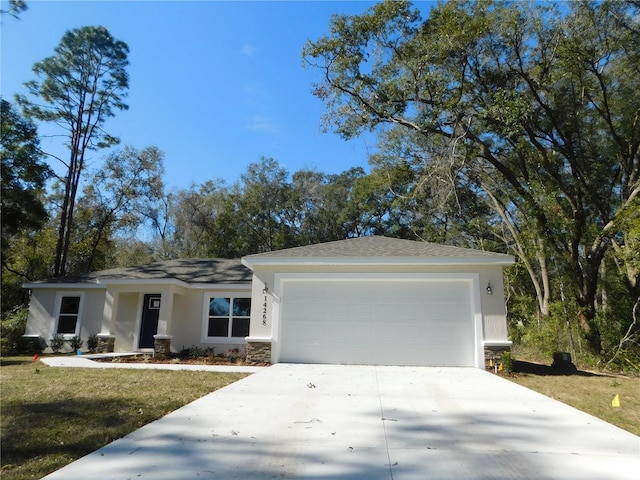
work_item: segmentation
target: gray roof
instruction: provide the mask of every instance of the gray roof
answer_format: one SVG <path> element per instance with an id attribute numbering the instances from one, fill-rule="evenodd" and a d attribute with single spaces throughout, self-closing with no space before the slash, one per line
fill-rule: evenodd
<path id="1" fill-rule="evenodd" d="M 127 281 L 138 280 L 142 283 L 151 280 L 181 281 L 190 284 L 231 284 L 250 283 L 252 278 L 252 271 L 240 263 L 240 259 L 176 259 L 163 262 L 159 262 L 145 265 L 113 269 L 66 277 L 33 282 L 27 285 L 44 284 L 110 283 L 108 281 L 129 280 Z"/>
<path id="2" fill-rule="evenodd" d="M 457 264 L 467 260 L 471 263 L 496 263 L 511 264 L 514 260 L 512 256 L 498 253 L 418 241 L 399 239 L 380 236 L 368 236 L 267 252 L 259 254 L 250 255 L 243 258 L 244 263 L 250 265 L 257 263 L 273 263 L 278 260 L 289 262 L 295 259 L 312 261 L 317 260 L 333 260 L 339 262 L 346 260 L 361 261 L 365 260 L 378 259 L 386 262 L 401 259 L 420 261 L 438 261 L 446 263 L 450 260 Z"/>

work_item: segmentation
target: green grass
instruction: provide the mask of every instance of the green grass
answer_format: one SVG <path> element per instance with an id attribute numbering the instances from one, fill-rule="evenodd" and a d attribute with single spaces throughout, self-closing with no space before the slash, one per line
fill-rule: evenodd
<path id="1" fill-rule="evenodd" d="M 154 370 L 52 368 L 26 357 L 1 358 L 0 376 L 1 386 L 1 479 L 6 480 L 38 479 L 172 411 L 204 395 L 245 377 L 247 374 Z"/>
<path id="2" fill-rule="evenodd" d="M 512 381 L 583 411 L 628 431 L 636 435 L 640 435 L 640 379 L 629 377 L 588 374 L 564 375 L 539 375 L 527 373 L 516 373 L 505 377 Z M 612 401 L 616 394 L 620 397 L 620 407 L 616 408 L 612 407 Z"/>

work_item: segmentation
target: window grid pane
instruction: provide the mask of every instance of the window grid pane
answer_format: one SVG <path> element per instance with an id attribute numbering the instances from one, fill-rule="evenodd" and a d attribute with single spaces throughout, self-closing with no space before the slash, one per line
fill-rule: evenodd
<path id="1" fill-rule="evenodd" d="M 243 338 L 249 335 L 251 298 L 233 298 L 211 297 L 209 300 L 207 335 L 209 337 Z"/>
<path id="2" fill-rule="evenodd" d="M 232 337 L 241 337 L 243 338 L 249 336 L 249 318 L 233 318 L 232 329 Z"/>
<path id="3" fill-rule="evenodd" d="M 228 337 L 229 318 L 210 318 L 208 328 L 208 336 L 213 337 Z"/>
<path id="4" fill-rule="evenodd" d="M 57 332 L 59 334 L 75 334 L 76 329 L 77 317 L 76 315 L 61 315 L 59 318 Z"/>
<path id="5" fill-rule="evenodd" d="M 73 314 L 77 315 L 79 313 L 80 297 L 77 297 L 62 297 L 60 309 L 60 314 Z"/>
<path id="6" fill-rule="evenodd" d="M 228 317 L 230 313 L 231 298 L 211 298 L 209 304 L 209 316 L 221 316 Z"/>
<path id="7" fill-rule="evenodd" d="M 248 298 L 237 298 L 233 300 L 233 317 L 250 317 L 250 312 L 251 300 Z"/>

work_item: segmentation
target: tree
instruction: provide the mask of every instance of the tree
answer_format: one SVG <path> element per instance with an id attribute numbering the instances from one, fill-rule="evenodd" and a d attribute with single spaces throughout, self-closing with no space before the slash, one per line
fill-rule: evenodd
<path id="1" fill-rule="evenodd" d="M 285 213 L 290 194 L 288 181 L 289 173 L 272 158 L 263 158 L 260 161 L 249 165 L 246 172 L 240 176 L 240 180 L 233 188 L 232 193 L 237 210 L 236 220 L 238 229 L 241 233 L 241 245 L 238 250 L 238 255 L 276 250 L 291 246 L 292 233 L 285 219 Z"/>
<path id="2" fill-rule="evenodd" d="M 2 188 L 1 192 L 2 212 L 2 240 L 3 256 L 9 237 L 24 228 L 36 230 L 43 224 L 47 216 L 42 200 L 43 189 L 50 172 L 47 166 L 41 162 L 41 154 L 39 148 L 39 141 L 35 125 L 17 114 L 6 100 L 0 98 L 1 108 L 1 148 L 0 152 L 2 173 Z"/>
<path id="3" fill-rule="evenodd" d="M 541 289 L 553 288 L 543 283 L 551 260 L 570 288 L 576 307 L 576 318 L 593 352 L 602 352 L 601 325 L 597 318 L 600 289 L 600 267 L 613 239 L 624 241 L 621 214 L 633 207 L 640 192 L 640 72 L 637 4 L 618 1 L 571 3 L 563 15 L 553 5 L 493 2 L 447 2 L 432 9 L 427 21 L 406 1 L 385 1 L 359 16 L 333 16 L 330 35 L 307 44 L 303 53 L 308 62 L 323 71 L 323 79 L 315 88 L 315 94 L 327 103 L 326 123 L 347 139 L 364 131 L 395 126 L 423 137 L 431 147 L 425 163 L 445 162 L 499 217 L 521 242 L 513 251 L 529 263 L 532 279 L 542 272 Z"/>
<path id="4" fill-rule="evenodd" d="M 454 163 L 425 161 L 432 156 L 430 146 L 421 135 L 401 128 L 392 128 L 381 135 L 377 151 L 369 160 L 373 168 L 371 175 L 377 177 L 379 195 L 386 197 L 389 213 L 384 218 L 384 229 L 386 234 L 402 238 L 420 239 L 433 242 L 472 248 L 497 248 L 491 225 L 494 216 L 491 211 L 474 192 L 474 187 L 464 176 L 459 175 Z"/>
<path id="5" fill-rule="evenodd" d="M 160 260 L 153 254 L 155 253 L 150 243 L 133 237 L 126 237 L 124 238 L 117 238 L 115 248 L 117 255 L 112 266 L 113 268 L 143 265 L 153 263 Z"/>
<path id="6" fill-rule="evenodd" d="M 278 249 L 342 239 L 357 235 L 361 213 L 349 208 L 356 182 L 366 176 L 361 168 L 355 168 L 338 175 L 326 175 L 320 172 L 304 170 L 294 173 L 289 181 L 289 173 L 280 167 L 275 159 L 262 158 L 259 162 L 250 165 L 239 181 L 228 188 L 222 180 L 212 181 L 177 192 L 174 196 L 170 214 L 172 227 L 179 234 L 168 240 L 175 256 L 235 258 L 258 251 Z"/>
<path id="7" fill-rule="evenodd" d="M 181 232 L 175 239 L 176 247 L 180 256 L 189 257 L 211 257 L 230 258 L 235 256 L 234 249 L 236 232 L 233 221 L 228 218 L 235 211 L 230 199 L 230 194 L 223 181 L 208 181 L 199 186 L 193 186 L 189 189 L 180 191 L 175 195 L 172 216 L 176 231 Z"/>
<path id="8" fill-rule="evenodd" d="M 157 147 L 149 147 L 139 150 L 126 145 L 122 150 L 113 152 L 108 155 L 101 167 L 87 184 L 78 208 L 79 218 L 83 225 L 78 230 L 74 244 L 83 245 L 82 254 L 77 254 L 72 272 L 86 272 L 106 268 L 110 262 L 106 261 L 105 250 L 100 248 L 106 242 L 113 243 L 115 235 L 134 234 L 150 215 L 150 211 L 164 196 L 163 171 L 163 154 Z M 104 261 L 98 261 L 101 256 Z"/>
<path id="9" fill-rule="evenodd" d="M 27 10 L 28 6 L 24 0 L 9 0 L 8 5 L 9 8 L 5 10 L 0 10 L 0 15 L 7 15 L 11 16 L 15 18 L 19 18 L 19 14 Z"/>
<path id="10" fill-rule="evenodd" d="M 357 237 L 363 234 L 361 222 L 361 213 L 353 208 L 355 193 L 355 187 L 357 183 L 366 177 L 365 171 L 360 167 L 353 167 L 339 174 L 328 175 L 326 184 L 323 194 L 323 200 L 319 215 L 323 229 L 323 235 L 317 239 L 323 241 L 341 240 L 347 238 Z"/>
<path id="11" fill-rule="evenodd" d="M 76 198 L 89 151 L 118 144 L 118 139 L 105 132 L 103 126 L 107 119 L 115 115 L 115 111 L 128 108 L 123 101 L 128 85 L 128 75 L 126 71 L 128 48 L 124 42 L 114 39 L 105 27 L 84 27 L 66 32 L 55 50 L 55 54 L 34 65 L 33 71 L 40 78 L 25 84 L 33 97 L 38 97 L 44 104 L 21 95 L 17 98 L 27 116 L 37 120 L 54 123 L 64 129 L 68 140 L 69 156 L 68 160 L 59 159 L 66 169 L 66 175 L 60 180 L 64 186 L 54 268 L 55 277 L 66 273 L 70 243 L 72 236 Z"/>
<path id="12" fill-rule="evenodd" d="M 32 234 L 40 230 L 47 220 L 47 213 L 42 201 L 45 183 L 50 173 L 48 167 L 42 163 L 36 127 L 32 123 L 18 115 L 7 100 L 0 99 L 1 109 L 0 115 L 1 131 L 0 157 L 1 161 L 1 210 L 2 222 L 1 247 L 3 288 L 2 295 L 3 311 L 5 306 L 12 307 L 11 303 L 19 302 L 20 295 L 15 295 L 21 288 L 21 283 L 28 278 L 29 273 L 13 263 L 18 250 L 17 245 L 19 237 Z M 15 277 L 15 286 L 10 280 Z M 13 270 L 11 275 L 8 270 Z"/>
<path id="13" fill-rule="evenodd" d="M 363 213 L 356 208 L 352 208 L 359 183 L 366 178 L 364 170 L 358 166 L 339 174 L 326 175 L 320 172 L 303 170 L 294 173 L 289 188 L 289 196 L 286 206 L 284 217 L 292 236 L 292 246 L 312 244 L 338 240 L 360 235 L 363 229 L 361 224 Z"/>
<path id="14" fill-rule="evenodd" d="M 29 292 L 21 286 L 26 282 L 33 281 L 51 277 L 52 272 L 53 256 L 55 249 L 55 227 L 47 224 L 38 230 L 23 229 L 11 239 L 10 249 L 6 250 L 7 255 L 3 254 L 2 284 L 1 298 L 3 314 L 19 306 L 27 306 L 29 301 Z"/>
<path id="15" fill-rule="evenodd" d="M 298 239 L 297 243 L 304 245 L 318 242 L 314 240 L 322 235 L 323 226 L 320 216 L 326 184 L 326 175 L 313 170 L 301 170 L 293 174 L 290 185 L 290 192 L 286 207 L 285 218 L 293 235 Z"/>

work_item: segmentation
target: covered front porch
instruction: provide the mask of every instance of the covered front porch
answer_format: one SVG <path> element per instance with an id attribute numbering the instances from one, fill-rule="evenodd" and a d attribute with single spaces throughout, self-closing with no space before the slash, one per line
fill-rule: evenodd
<path id="1" fill-rule="evenodd" d="M 187 291 L 182 287 L 174 285 L 119 285 L 108 285 L 106 292 L 100 332 L 97 334 L 98 340 L 97 353 L 127 352 L 152 353 L 156 355 L 165 355 L 171 352 L 173 335 L 172 330 L 176 297 L 183 297 Z"/>

